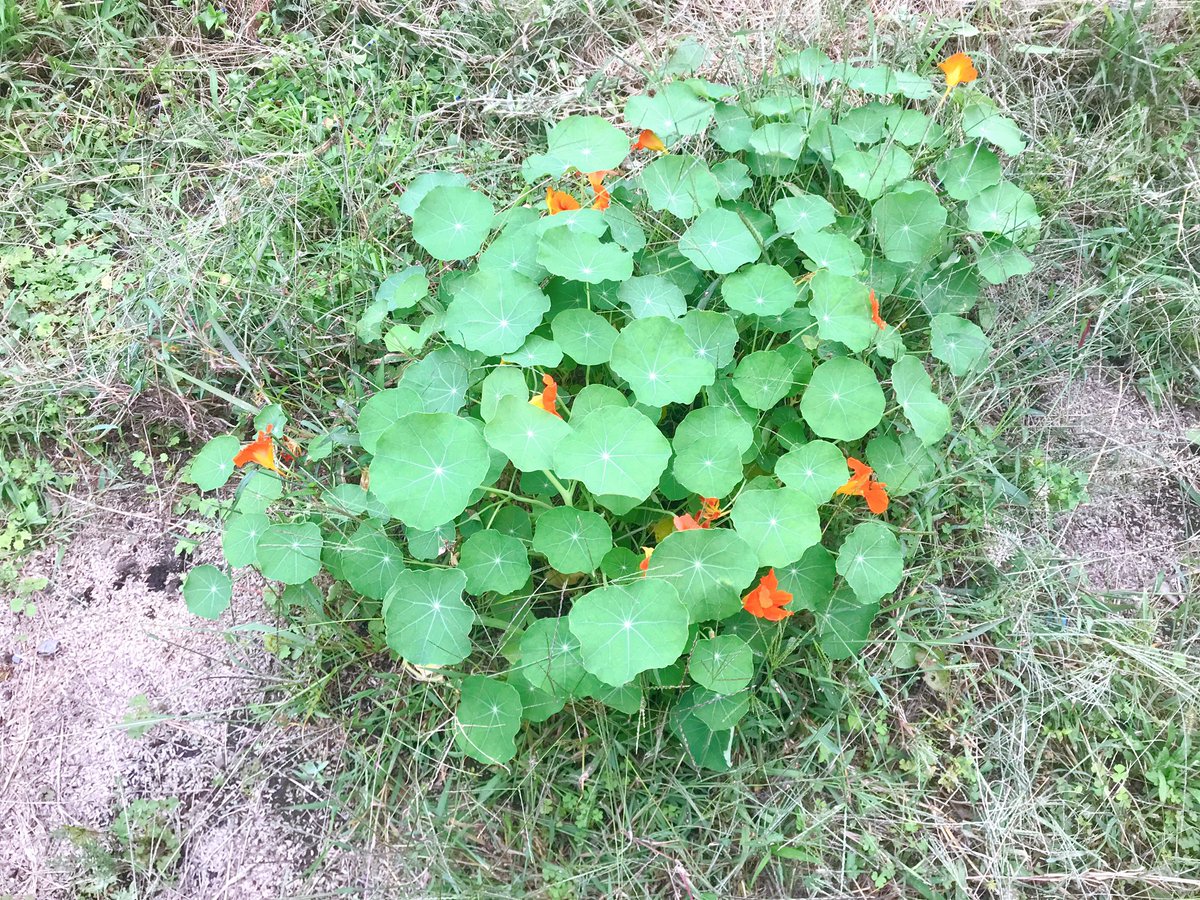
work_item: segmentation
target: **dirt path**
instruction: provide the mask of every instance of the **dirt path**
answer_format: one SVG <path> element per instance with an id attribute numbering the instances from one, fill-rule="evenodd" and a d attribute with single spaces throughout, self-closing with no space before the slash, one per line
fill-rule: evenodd
<path id="1" fill-rule="evenodd" d="M 337 769 L 341 738 L 335 731 L 292 723 L 271 725 L 267 699 L 280 671 L 277 660 L 263 648 L 274 622 L 263 602 L 263 584 L 251 576 L 237 579 L 232 607 L 214 624 L 189 614 L 178 591 L 183 562 L 176 556 L 168 503 L 153 509 L 132 492 L 67 503 L 65 519 L 76 524 L 75 536 L 63 546 L 31 557 L 23 574 L 48 579 L 33 617 L 4 611 L 0 625 L 0 897 L 71 898 L 88 887 L 109 886 L 104 896 L 206 898 L 298 897 L 341 888 L 366 897 L 365 883 L 385 885 L 390 896 L 400 896 L 398 880 L 356 854 L 327 853 L 337 814 L 322 808 L 329 798 L 325 780 Z M 216 562 L 220 551 L 202 547 L 195 562 Z"/>

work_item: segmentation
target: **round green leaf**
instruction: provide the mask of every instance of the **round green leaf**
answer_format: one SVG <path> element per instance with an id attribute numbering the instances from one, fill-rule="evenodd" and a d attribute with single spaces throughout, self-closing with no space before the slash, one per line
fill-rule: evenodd
<path id="1" fill-rule="evenodd" d="M 550 323 L 554 340 L 568 356 L 581 365 L 596 365 L 608 362 L 611 357 L 612 347 L 617 337 L 617 331 L 604 317 L 585 309 L 568 309 L 557 314 Z"/>
<path id="2" fill-rule="evenodd" d="M 524 544 L 518 538 L 490 529 L 476 532 L 463 543 L 460 553 L 459 568 L 465 573 L 467 590 L 474 595 L 489 591 L 501 594 L 509 594 L 523 587 L 532 572 Z"/>
<path id="3" fill-rule="evenodd" d="M 707 310 L 692 309 L 688 311 L 681 321 L 686 336 L 696 357 L 711 362 L 715 368 L 723 368 L 732 362 L 738 338 L 737 328 L 732 318 L 725 314 Z"/>
<path id="4" fill-rule="evenodd" d="M 733 272 L 745 264 L 756 261 L 762 253 L 762 247 L 738 214 L 729 210 L 714 208 L 705 210 L 696 218 L 680 238 L 678 246 L 680 252 L 690 261 L 703 270 L 726 274 Z"/>
<path id="5" fill-rule="evenodd" d="M 720 185 L 703 160 L 684 154 L 668 154 L 653 160 L 640 173 L 641 184 L 650 207 L 657 211 L 668 211 L 681 218 L 690 219 L 703 210 L 714 206 L 720 189 Z"/>
<path id="6" fill-rule="evenodd" d="M 744 491 L 737 497 L 731 516 L 735 530 L 755 551 L 760 564 L 766 566 L 783 566 L 798 560 L 807 548 L 819 542 L 821 537 L 820 521 L 815 503 L 805 494 L 794 488 L 752 489 Z"/>
<path id="7" fill-rule="evenodd" d="M 608 224 L 609 231 L 614 241 L 630 252 L 637 253 L 645 248 L 647 241 L 646 235 L 634 213 L 625 206 L 613 203 L 603 214 L 604 221 Z"/>
<path id="8" fill-rule="evenodd" d="M 978 301 L 980 294 L 980 286 L 973 267 L 964 260 L 937 270 L 917 286 L 918 296 L 927 311 L 932 315 L 942 313 L 961 314 L 972 309 Z"/>
<path id="9" fill-rule="evenodd" d="M 446 337 L 468 349 L 480 351 L 490 356 L 499 356 L 518 349 L 533 330 L 540 325 L 544 314 L 550 308 L 550 302 L 535 283 L 520 274 L 504 271 L 478 271 L 459 283 L 447 310 L 443 326 Z"/>
<path id="10" fill-rule="evenodd" d="M 192 614 L 211 620 L 216 620 L 230 605 L 232 594 L 232 582 L 229 576 L 211 564 L 193 567 L 185 578 L 182 589 L 184 599 L 188 609 Z"/>
<path id="11" fill-rule="evenodd" d="M 793 602 L 787 606 L 792 612 L 804 609 L 814 610 L 827 601 L 832 592 L 836 573 L 834 556 L 824 547 L 818 544 L 807 549 L 799 560 L 776 570 L 780 589 L 793 594 Z"/>
<path id="12" fill-rule="evenodd" d="M 561 363 L 563 356 L 562 350 L 556 343 L 537 334 L 531 334 L 517 351 L 505 356 L 505 361 L 524 367 L 547 369 L 555 368 Z"/>
<path id="13" fill-rule="evenodd" d="M 541 239 L 538 254 L 538 262 L 553 274 L 571 280 L 594 284 L 606 281 L 624 281 L 632 275 L 632 256 L 615 243 L 602 243 L 596 236 L 582 232 L 574 232 L 567 228 L 558 228 L 545 233 Z"/>
<path id="14" fill-rule="evenodd" d="M 694 693 L 692 716 L 701 722 L 714 732 L 731 729 L 745 716 L 749 707 L 749 692 L 744 690 L 736 693 L 726 695 L 706 690 L 700 687 L 692 687 Z"/>
<path id="15" fill-rule="evenodd" d="M 371 304 L 365 309 L 356 326 L 356 332 L 362 340 L 371 341 L 380 339 L 382 324 L 391 311 L 409 309 L 428 293 L 429 285 L 424 268 L 420 266 L 411 266 L 388 277 L 379 287 Z"/>
<path id="16" fill-rule="evenodd" d="M 815 233 L 835 223 L 837 210 L 824 198 L 813 194 L 801 194 L 784 198 L 776 202 L 772 209 L 779 231 L 789 235 Z"/>
<path id="17" fill-rule="evenodd" d="M 720 103 L 715 106 L 714 114 L 716 125 L 712 134 L 713 139 L 722 150 L 731 153 L 749 149 L 749 138 L 754 129 L 753 120 L 740 105 Z"/>
<path id="18" fill-rule="evenodd" d="M 516 754 L 515 737 L 520 728 L 524 707 L 519 691 L 512 685 L 483 676 L 473 675 L 463 679 L 459 704 L 456 713 L 455 744 L 461 752 L 481 763 L 499 765 L 509 761 Z"/>
<path id="19" fill-rule="evenodd" d="M 748 686 L 754 673 L 754 655 L 750 648 L 741 638 L 734 635 L 720 635 L 697 641 L 691 653 L 688 665 L 688 673 L 695 682 L 708 690 L 718 694 L 734 694 Z"/>
<path id="20" fill-rule="evenodd" d="M 711 171 L 718 184 L 720 198 L 731 201 L 738 199 L 744 191 L 753 186 L 753 182 L 748 176 L 749 169 L 744 163 L 735 159 L 726 159 L 713 166 Z"/>
<path id="21" fill-rule="evenodd" d="M 816 321 L 821 339 L 838 341 L 853 351 L 860 352 L 866 348 L 879 331 L 871 316 L 870 291 L 866 285 L 854 278 L 822 270 L 816 273 L 810 282 L 811 294 L 809 309 Z"/>
<path id="22" fill-rule="evenodd" d="M 430 191 L 439 186 L 465 186 L 469 183 L 467 177 L 459 173 L 447 172 L 430 172 L 417 175 L 413 180 L 409 182 L 404 191 L 395 203 L 397 210 L 410 218 L 414 216 L 420 203 Z"/>
<path id="23" fill-rule="evenodd" d="M 518 398 L 524 402 L 530 398 L 530 391 L 527 384 L 525 374 L 522 369 L 511 366 L 502 365 L 496 367 L 483 379 L 480 406 L 480 415 L 484 422 L 490 422 L 495 416 L 499 403 L 504 397 L 511 396 Z"/>
<path id="24" fill-rule="evenodd" d="M 883 415 L 884 395 L 872 370 L 863 363 L 847 358 L 834 358 L 816 367 L 801 401 L 801 412 L 805 421 L 818 436 L 839 440 L 857 440 L 878 424 Z"/>
<path id="25" fill-rule="evenodd" d="M 688 611 L 669 582 L 659 579 L 638 579 L 627 585 L 613 585 L 593 590 L 576 600 L 568 616 L 570 629 L 579 641 L 584 667 L 606 684 L 617 686 L 624 685 L 642 671 L 672 665 L 680 656 L 688 640 Z"/>
<path id="26" fill-rule="evenodd" d="M 726 497 L 743 478 L 743 456 L 753 443 L 753 431 L 750 425 L 733 411 L 719 406 L 706 406 L 689 412 L 677 428 L 673 441 L 674 452 L 673 473 L 681 485 L 689 491 L 704 497 Z"/>
<path id="27" fill-rule="evenodd" d="M 426 194 L 413 214 L 413 239 L 435 259 L 447 261 L 465 259 L 477 253 L 491 229 L 495 211 L 491 201 L 480 193 L 464 186 L 436 186 Z"/>
<path id="28" fill-rule="evenodd" d="M 800 490 L 817 504 L 827 502 L 838 488 L 847 483 L 849 475 L 846 459 L 835 445 L 825 441 L 815 440 L 797 446 L 785 453 L 776 463 L 775 474 L 786 486 Z"/>
<path id="29" fill-rule="evenodd" d="M 433 350 L 423 358 L 411 364 L 405 369 L 397 388 L 413 391 L 419 398 L 421 405 L 418 411 L 433 413 L 455 413 L 465 405 L 467 392 L 471 382 L 466 359 L 456 353 L 469 353 L 456 347 L 447 346 Z M 402 405 L 403 401 L 396 397 L 392 407 L 395 411 Z"/>
<path id="30" fill-rule="evenodd" d="M 509 272 L 523 276 L 535 282 L 542 282 L 548 273 L 537 261 L 538 244 L 541 234 L 536 221 L 515 225 L 509 224 L 488 246 L 479 256 L 477 262 L 479 271 Z"/>
<path id="31" fill-rule="evenodd" d="M 931 332 L 931 349 L 934 356 L 946 364 L 955 376 L 965 375 L 991 352 L 992 346 L 986 335 L 979 326 L 964 318 L 943 314 L 933 317 Z"/>
<path id="32" fill-rule="evenodd" d="M 853 150 L 839 154 L 834 164 L 834 168 L 849 188 L 868 200 L 874 201 L 883 195 L 888 188 L 909 178 L 913 170 L 913 161 L 910 155 L 896 145 L 883 148 L 877 147 L 862 151 Z"/>
<path id="33" fill-rule="evenodd" d="M 691 403 L 703 386 L 712 384 L 715 378 L 715 370 L 712 364 L 696 357 L 681 325 L 663 316 L 633 320 L 620 332 L 614 345 L 609 365 L 614 374 L 628 382 L 639 403 L 656 407 L 677 403 Z"/>
<path id="34" fill-rule="evenodd" d="M 262 513 L 273 501 L 282 497 L 282 479 L 275 473 L 259 469 L 247 474 L 237 488 L 234 511 L 242 513 Z"/>
<path id="35" fill-rule="evenodd" d="M 880 198 L 872 207 L 872 223 L 876 238 L 887 260 L 904 263 L 918 263 L 933 255 L 941 246 L 948 213 L 933 194 L 925 189 L 906 192 L 896 190 Z"/>
<path id="36" fill-rule="evenodd" d="M 837 123 L 849 137 L 856 143 L 874 144 L 883 137 L 889 111 L 893 108 L 875 101 L 866 104 L 843 113 Z"/>
<path id="37" fill-rule="evenodd" d="M 426 561 L 436 560 L 445 553 L 448 548 L 454 545 L 456 534 L 455 523 L 449 522 L 431 529 L 419 529 L 410 527 L 406 529 L 405 536 L 409 555 L 416 559 Z"/>
<path id="38" fill-rule="evenodd" d="M 714 105 L 710 100 L 699 95 L 690 84 L 674 80 L 656 92 L 654 96 L 638 95 L 632 97 L 626 102 L 625 113 L 626 120 L 635 128 L 652 130 L 661 137 L 688 136 L 700 134 L 707 128 L 713 117 Z"/>
<path id="39" fill-rule="evenodd" d="M 1002 181 L 983 190 L 966 202 L 967 226 L 970 230 L 1000 235 L 1004 237 L 1017 238 L 1023 231 L 1040 229 L 1041 222 L 1036 203 L 1031 195 L 1010 182 Z"/>
<path id="40" fill-rule="evenodd" d="M 285 584 L 298 584 L 308 581 L 320 572 L 323 540 L 319 527 L 311 523 L 271 525 L 259 538 L 257 549 L 257 562 L 262 575 L 269 580 L 279 581 Z"/>
<path id="41" fill-rule="evenodd" d="M 378 440 L 375 457 L 370 467 L 371 489 L 388 507 L 393 516 L 412 528 L 431 529 L 455 518 L 466 508 L 475 489 L 482 483 L 490 467 L 489 451 L 479 430 L 467 420 L 443 413 L 414 413 L 403 417 L 385 431 Z"/>
<path id="42" fill-rule="evenodd" d="M 1001 176 L 1001 166 L 997 156 L 976 142 L 951 149 L 938 163 L 935 170 L 945 192 L 955 200 L 969 200 L 985 189 L 999 183 Z"/>
<path id="43" fill-rule="evenodd" d="M 798 160 L 804 151 L 807 132 L 803 126 L 793 123 L 771 122 L 755 129 L 749 137 L 750 148 L 759 156 L 773 157 L 793 161 Z"/>
<path id="44" fill-rule="evenodd" d="M 583 172 L 617 169 L 629 153 L 630 141 L 624 132 L 601 117 L 572 115 L 562 120 L 551 129 L 548 136 L 548 154 L 563 166 L 561 172 L 573 167 Z"/>
<path id="45" fill-rule="evenodd" d="M 692 764 L 698 768 L 719 772 L 728 772 L 732 766 L 732 747 L 734 730 L 730 729 L 714 732 L 696 716 L 688 714 L 672 717 L 673 729 L 685 746 Z M 677 706 L 684 704 L 682 699 Z"/>
<path id="46" fill-rule="evenodd" d="M 842 234 L 833 232 L 803 232 L 793 235 L 792 239 L 803 254 L 810 259 L 817 269 L 826 269 L 830 272 L 843 276 L 855 275 L 864 268 L 864 256 L 857 243 Z"/>
<path id="47" fill-rule="evenodd" d="M 557 507 L 543 513 L 536 521 L 533 543 L 533 551 L 542 555 L 556 571 L 566 574 L 594 571 L 613 546 L 612 531 L 606 519 L 599 514 L 570 507 Z"/>
<path id="48" fill-rule="evenodd" d="M 628 408 L 629 400 L 620 391 L 607 385 L 599 384 L 590 384 L 581 389 L 575 397 L 570 410 L 570 424 L 576 429 L 589 415 L 597 410 L 608 407 Z"/>
<path id="49" fill-rule="evenodd" d="M 915 109 L 904 109 L 894 106 L 889 106 L 887 116 L 887 131 L 895 141 L 907 147 L 926 146 L 941 146 L 945 136 L 945 129 L 922 111 Z"/>
<path id="50" fill-rule="evenodd" d="M 754 264 L 731 275 L 723 282 L 721 290 L 724 301 L 730 308 L 743 313 L 764 316 L 783 314 L 797 303 L 799 293 L 792 275 L 780 266 L 768 264 Z"/>
<path id="51" fill-rule="evenodd" d="M 226 562 L 233 567 L 241 567 L 253 564 L 257 559 L 257 550 L 259 538 L 265 533 L 271 523 L 265 514 L 254 512 L 247 513 L 235 513 L 227 520 L 222 537 L 222 549 Z"/>
<path id="52" fill-rule="evenodd" d="M 583 665 L 579 641 L 570 630 L 566 616 L 538 619 L 528 627 L 520 642 L 521 674 L 532 686 L 553 696 L 567 698 L 577 695 L 589 675 Z"/>
<path id="53" fill-rule="evenodd" d="M 425 411 L 421 396 L 411 387 L 399 386 L 374 393 L 359 411 L 358 426 L 360 443 L 367 453 L 374 454 L 379 437 L 400 418 L 411 413 Z"/>
<path id="54" fill-rule="evenodd" d="M 686 302 L 682 289 L 661 275 L 634 276 L 622 283 L 618 291 L 618 297 L 622 303 L 627 305 L 633 318 L 665 317 L 671 319 L 681 318 L 687 310 Z"/>
<path id="55" fill-rule="evenodd" d="M 984 104 L 973 104 L 963 109 L 962 122 L 963 132 L 967 137 L 983 139 L 1011 155 L 1018 155 L 1025 149 L 1026 143 L 1019 128 L 1013 120 L 1001 115 L 993 108 Z"/>
<path id="56" fill-rule="evenodd" d="M 976 266 L 980 275 L 992 285 L 1002 284 L 1010 278 L 1029 274 L 1032 270 L 1032 261 L 1008 239 L 1000 237 L 993 237 L 977 249 Z"/>
<path id="57" fill-rule="evenodd" d="M 502 453 L 511 460 L 516 468 L 524 472 L 545 470 L 551 468 L 556 447 L 571 431 L 570 426 L 561 419 L 519 397 L 507 396 L 500 399 L 495 414 L 483 430 L 488 445 Z"/>
<path id="58" fill-rule="evenodd" d="M 867 443 L 866 454 L 867 463 L 875 470 L 877 478 L 886 484 L 888 494 L 893 497 L 901 496 L 925 486 L 935 474 L 936 462 L 930 452 L 914 433 L 905 433 L 897 438 L 878 436 L 873 438 Z"/>
<path id="59" fill-rule="evenodd" d="M 741 607 L 740 592 L 750 584 L 757 572 L 758 564 L 753 550 L 739 535 L 726 528 L 710 528 L 672 532 L 656 546 L 647 571 L 647 577 L 662 578 L 670 582 L 688 611 L 690 621 L 697 622 L 724 619 L 738 612 Z"/>
<path id="60" fill-rule="evenodd" d="M 341 547 L 341 563 L 343 576 L 357 592 L 378 601 L 383 598 L 399 573 L 404 569 L 403 554 L 399 546 L 389 538 L 378 522 L 369 521 L 361 524 L 351 536 Z"/>
<path id="61" fill-rule="evenodd" d="M 891 374 L 894 393 L 913 429 L 922 442 L 927 445 L 937 443 L 950 429 L 950 413 L 948 407 L 933 393 L 931 380 L 923 365 L 914 356 L 904 356 L 892 366 Z"/>
<path id="62" fill-rule="evenodd" d="M 740 360 L 732 378 L 734 386 L 744 401 L 752 408 L 765 411 L 771 409 L 792 391 L 792 366 L 781 353 L 769 349 L 748 354 Z"/>
<path id="63" fill-rule="evenodd" d="M 241 449 L 241 443 L 235 435 L 220 435 L 208 441 L 193 459 L 189 468 L 189 480 L 202 491 L 214 490 L 224 485 L 235 471 L 234 458 Z"/>
<path id="64" fill-rule="evenodd" d="M 434 569 L 418 570 L 406 569 L 397 575 L 384 597 L 382 611 L 387 645 L 409 663 L 426 666 L 453 665 L 465 659 L 471 651 L 470 632 L 476 615 L 461 597 L 468 577 L 459 569 Z"/>
<path id="65" fill-rule="evenodd" d="M 821 648 L 831 660 L 848 659 L 861 651 L 867 642 L 871 623 L 879 609 L 879 602 L 861 602 L 850 589 L 843 586 L 830 594 L 814 608 L 814 612 Z"/>
<path id="66" fill-rule="evenodd" d="M 846 581 L 861 603 L 871 602 L 891 593 L 899 584 L 903 574 L 903 558 L 900 546 L 892 530 L 888 526 L 876 521 L 866 521 L 857 525 L 843 543 L 838 552 L 836 570 Z"/>

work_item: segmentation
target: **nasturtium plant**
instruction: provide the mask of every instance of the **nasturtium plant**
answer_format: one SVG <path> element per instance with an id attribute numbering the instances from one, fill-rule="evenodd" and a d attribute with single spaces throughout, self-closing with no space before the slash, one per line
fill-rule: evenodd
<path id="1" fill-rule="evenodd" d="M 187 477 L 221 507 L 224 567 L 197 566 L 184 581 L 183 598 L 196 614 L 216 618 L 231 601 L 230 568 L 253 566 L 326 627 L 350 614 L 382 663 L 437 669 L 426 689 L 444 691 L 456 751 L 484 765 L 505 765 L 526 744 L 523 732 L 565 710 L 602 707 L 615 717 L 667 712 L 667 729 L 694 765 L 722 770 L 736 763 L 744 740 L 770 740 L 754 710 L 778 704 L 772 673 L 784 665 L 819 671 L 866 648 L 879 610 L 890 610 L 953 477 L 942 447 L 957 430 L 956 381 L 983 369 L 991 349 L 986 333 L 994 288 L 1029 271 L 1042 216 L 1009 162 L 1026 140 L 973 83 L 981 75 L 961 53 L 921 74 L 840 61 L 812 47 L 787 56 L 763 84 L 732 86 L 688 77 L 689 54 L 679 54 L 648 89 L 624 103 L 625 120 L 576 114 L 554 123 L 520 168 L 526 187 L 506 192 L 459 173 L 425 172 L 406 185 L 395 205 L 413 239 L 393 252 L 401 262 L 355 303 L 350 323 L 364 356 L 333 423 L 271 404 L 240 434 L 219 435 L 197 452 Z"/>

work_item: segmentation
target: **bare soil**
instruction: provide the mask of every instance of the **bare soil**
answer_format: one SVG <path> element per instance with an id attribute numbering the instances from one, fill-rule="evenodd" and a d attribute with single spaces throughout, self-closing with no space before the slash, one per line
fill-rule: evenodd
<path id="1" fill-rule="evenodd" d="M 344 896 L 405 896 L 412 882 L 378 858 L 331 849 L 341 822 L 326 785 L 338 766 L 343 742 L 336 730 L 274 719 L 270 702 L 280 666 L 263 645 L 275 622 L 263 600 L 263 583 L 251 574 L 237 577 L 232 607 L 214 624 L 188 613 L 179 588 L 181 573 L 191 563 L 219 561 L 219 547 L 203 546 L 190 561 L 175 555 L 170 503 L 147 503 L 143 492 L 66 502 L 65 517 L 79 525 L 66 545 L 33 555 L 22 574 L 48 578 L 33 617 L 5 611 L 0 616 L 0 897 L 38 898 L 76 897 L 81 886 L 110 879 L 130 897 L 229 898 L 307 897 L 340 890 Z M 112 827 L 122 809 L 146 799 L 179 803 L 161 808 L 164 824 L 179 842 L 177 854 L 167 841 L 150 841 L 152 850 L 130 867 L 128 847 L 114 842 Z M 116 853 L 116 867 L 96 862 L 88 846 Z"/>
<path id="2" fill-rule="evenodd" d="M 1078 561 L 1089 588 L 1103 592 L 1150 592 L 1167 597 L 1180 597 L 1200 573 L 1200 510 L 1187 496 L 1200 496 L 1200 449 L 1188 441 L 1188 431 L 1200 425 L 1200 414 L 1175 408 L 1153 409 L 1128 380 L 1111 371 L 1091 370 L 1080 379 L 1048 387 L 1047 396 L 1056 396 L 1047 413 L 1051 454 L 1083 460 L 1089 477 L 1087 502 L 1057 518 L 1054 537 L 1066 560 Z"/>

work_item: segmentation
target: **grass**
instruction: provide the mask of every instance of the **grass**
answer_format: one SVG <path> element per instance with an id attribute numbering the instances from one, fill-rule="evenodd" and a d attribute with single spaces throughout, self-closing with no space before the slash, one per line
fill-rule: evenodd
<path id="1" fill-rule="evenodd" d="M 1195 12 L 1184 9 L 1079 7 L 976 10 L 968 39 L 994 95 L 1035 139 L 1020 161 L 1048 224 L 1032 278 L 993 297 L 996 364 L 957 396 L 953 469 L 937 487 L 948 510 L 911 526 L 926 546 L 909 594 L 880 616 L 871 650 L 855 663 L 802 669 L 796 645 L 773 648 L 773 686 L 742 728 L 733 773 L 697 775 L 666 742 L 658 703 L 631 720 L 593 708 L 528 731 L 527 754 L 507 771 L 485 771 L 451 756 L 443 692 L 373 658 L 359 630 L 298 624 L 316 643 L 286 665 L 287 688 L 269 693 L 261 715 L 283 722 L 332 721 L 349 739 L 323 812 L 330 844 L 397 848 L 395 867 L 440 896 L 662 896 L 1185 897 L 1200 894 L 1195 591 L 1179 600 L 1088 593 L 1043 534 L 1049 517 L 1078 500 L 1080 460 L 1036 461 L 1058 445 L 1029 412 L 1047 409 L 1051 393 L 1089 369 L 1125 375 L 1154 405 L 1200 403 L 1200 221 L 1196 214 L 1197 93 Z M 398 187 L 414 172 L 453 166 L 496 188 L 518 189 L 513 167 L 546 118 L 582 106 L 612 112 L 651 58 L 687 29 L 712 40 L 724 25 L 718 18 L 689 21 L 653 4 L 610 5 L 597 12 L 558 2 L 531 9 L 278 3 L 253 41 L 204 26 L 201 5 L 37 3 L 20 11 L 0 0 L 0 170 L 4 177 L 4 353 L 0 365 L 0 491 L 4 497 L 0 579 L 17 582 L 18 550 L 61 533 L 50 503 L 77 476 L 137 477 L 118 461 L 136 447 L 169 458 L 264 402 L 283 402 L 301 423 L 326 426 L 389 377 L 389 364 L 356 346 L 350 325 L 380 279 L 407 261 L 407 237 L 392 206 Z M 820 24 L 843 51 L 927 65 L 956 30 L 933 16 L 860 23 L 846 12 Z M 747 14 L 724 65 L 746 79 L 771 43 Z M 185 515 L 203 524 L 202 504 Z"/>

